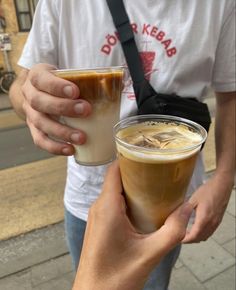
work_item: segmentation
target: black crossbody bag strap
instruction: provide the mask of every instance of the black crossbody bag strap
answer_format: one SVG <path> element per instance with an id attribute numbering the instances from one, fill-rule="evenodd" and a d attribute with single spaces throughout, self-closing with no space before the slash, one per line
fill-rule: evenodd
<path id="1" fill-rule="evenodd" d="M 210 126 L 211 120 L 210 114 L 207 105 L 199 101 L 195 98 L 187 97 L 183 98 L 175 94 L 169 95 L 170 94 L 157 93 L 146 78 L 139 53 L 137 48 L 133 31 L 124 5 L 123 0 L 106 0 L 112 16 L 114 24 L 118 32 L 120 40 L 133 83 L 134 92 L 135 94 L 138 107 L 138 114 L 142 115 L 147 114 L 154 114 L 171 115 L 189 119 L 200 124 L 208 131 Z"/>
<path id="2" fill-rule="evenodd" d="M 137 47 L 135 40 L 134 34 L 131 26 L 129 18 L 125 9 L 124 4 L 122 0 L 107 0 L 108 6 L 113 19 L 114 24 L 118 32 L 123 51 L 125 56 L 131 77 L 133 82 L 133 86 L 138 106 L 140 106 L 145 100 L 151 96 L 156 94 L 155 90 L 152 87 L 145 77 L 144 71 L 139 53 Z"/>

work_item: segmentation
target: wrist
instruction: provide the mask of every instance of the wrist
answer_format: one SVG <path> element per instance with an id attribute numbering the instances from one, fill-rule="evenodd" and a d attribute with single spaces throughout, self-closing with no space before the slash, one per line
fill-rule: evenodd
<path id="1" fill-rule="evenodd" d="M 216 170 L 216 171 L 213 176 L 216 179 L 225 187 L 232 189 L 234 185 L 235 179 L 235 172 L 232 170 L 231 172 L 230 170 L 226 171 L 220 170 Z"/>

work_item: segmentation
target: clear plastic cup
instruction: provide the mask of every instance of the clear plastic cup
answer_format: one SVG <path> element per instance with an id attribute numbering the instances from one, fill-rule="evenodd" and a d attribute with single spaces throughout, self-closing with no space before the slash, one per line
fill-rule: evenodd
<path id="1" fill-rule="evenodd" d="M 179 117 L 159 115 L 142 115 L 128 118 L 121 121 L 114 127 L 114 131 L 122 179 L 128 207 L 128 213 L 133 224 L 140 232 L 149 233 L 161 227 L 170 213 L 180 205 L 184 200 L 185 196 L 195 165 L 197 157 L 202 145 L 206 141 L 207 134 L 204 128 L 193 122 Z"/>
<path id="2" fill-rule="evenodd" d="M 84 165 L 91 165 L 93 166 L 105 164 L 113 160 L 116 155 L 114 138 L 113 137 L 113 127 L 119 120 L 121 94 L 123 86 L 124 67 L 109 67 L 105 68 L 101 68 L 77 70 L 58 70 L 54 71 L 55 75 L 62 78 L 70 81 L 76 84 L 79 88 L 81 98 L 87 100 L 92 106 L 92 113 L 90 116 L 83 118 L 75 118 L 63 117 L 64 122 L 69 126 L 83 130 L 87 136 L 87 140 L 85 144 L 81 145 L 73 145 L 75 149 L 75 159 L 77 163 Z"/>

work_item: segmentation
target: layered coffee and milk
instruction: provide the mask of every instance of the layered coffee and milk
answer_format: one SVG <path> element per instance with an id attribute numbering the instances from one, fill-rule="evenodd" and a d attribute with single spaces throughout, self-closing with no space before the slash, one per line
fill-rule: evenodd
<path id="1" fill-rule="evenodd" d="M 119 160 L 122 180 L 126 196 L 130 218 L 135 227 L 141 232 L 147 233 L 155 230 L 162 226 L 165 220 L 170 213 L 183 202 L 186 191 L 193 172 L 198 152 L 203 141 L 202 135 L 190 126 L 181 123 L 170 121 L 155 120 L 132 124 L 124 128 L 120 128 L 116 134 L 116 140 Z"/>
<path id="2" fill-rule="evenodd" d="M 85 165 L 97 165 L 104 164 L 115 158 L 115 146 L 113 138 L 113 127 L 119 119 L 120 104 L 123 76 L 123 67 L 115 67 L 113 68 L 106 68 L 90 70 L 73 70 L 55 71 L 56 75 L 74 83 L 79 87 L 80 93 L 80 98 L 87 100 L 92 106 L 92 114 L 85 118 L 72 118 L 64 117 L 65 123 L 74 128 L 78 128 L 84 131 L 87 136 L 87 140 L 85 144 L 81 145 L 74 145 L 76 151 L 75 158 L 78 163 Z"/>

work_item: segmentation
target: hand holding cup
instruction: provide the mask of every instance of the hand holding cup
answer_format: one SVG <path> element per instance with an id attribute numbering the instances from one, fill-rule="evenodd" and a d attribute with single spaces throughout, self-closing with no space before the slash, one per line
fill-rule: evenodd
<path id="1" fill-rule="evenodd" d="M 56 68 L 48 64 L 37 64 L 28 72 L 22 90 L 24 97 L 23 107 L 26 117 L 26 121 L 29 127 L 34 143 L 41 148 L 53 154 L 62 155 L 72 155 L 74 152 L 74 148 L 70 143 L 79 144 L 83 144 L 86 140 L 86 133 L 78 128 L 73 128 L 58 121 L 61 116 L 73 117 L 85 117 L 91 114 L 92 108 L 88 101 L 81 98 L 79 88 L 73 82 L 56 77 L 52 71 Z"/>

